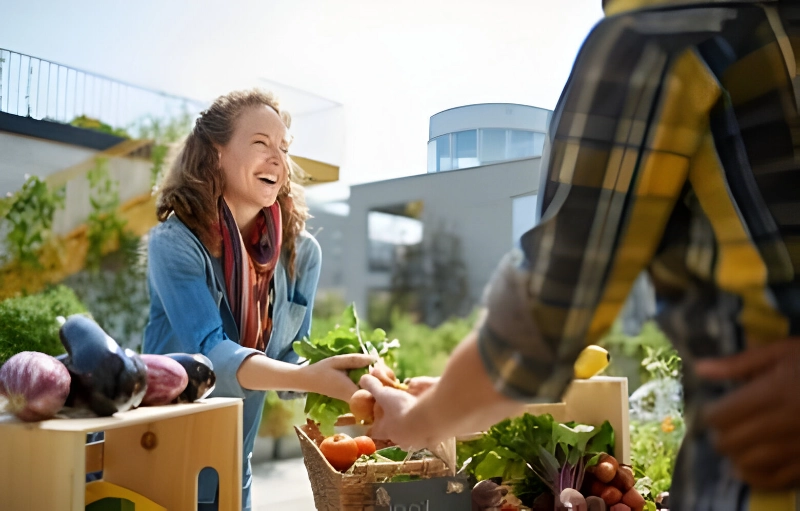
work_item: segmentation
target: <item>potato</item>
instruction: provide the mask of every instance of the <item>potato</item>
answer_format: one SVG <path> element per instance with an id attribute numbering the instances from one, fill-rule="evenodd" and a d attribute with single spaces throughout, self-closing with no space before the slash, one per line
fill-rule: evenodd
<path id="1" fill-rule="evenodd" d="M 610 507 L 610 511 L 631 511 L 630 507 L 622 503 L 617 504 Z"/>
<path id="2" fill-rule="evenodd" d="M 604 483 L 610 483 L 614 478 L 619 467 L 617 460 L 612 456 L 604 453 L 599 460 L 598 464 L 588 469 L 587 470 L 595 476 L 600 481 Z"/>
<path id="3" fill-rule="evenodd" d="M 595 479 L 589 487 L 589 494 L 599 497 L 604 491 L 607 487 L 609 486 Z"/>
<path id="4" fill-rule="evenodd" d="M 602 492 L 598 496 L 603 499 L 607 506 L 611 506 L 618 503 L 622 500 L 622 492 L 618 489 L 614 487 L 609 485 L 604 488 Z"/>
<path id="5" fill-rule="evenodd" d="M 632 511 L 642 511 L 645 504 L 645 501 L 641 494 L 638 493 L 634 488 L 630 488 L 622 497 L 622 503 L 623 503 L 630 507 Z"/>
<path id="6" fill-rule="evenodd" d="M 619 489 L 624 493 L 631 489 L 635 485 L 635 480 L 632 473 L 630 467 L 624 466 L 620 466 L 616 474 L 611 482 L 611 485 Z"/>

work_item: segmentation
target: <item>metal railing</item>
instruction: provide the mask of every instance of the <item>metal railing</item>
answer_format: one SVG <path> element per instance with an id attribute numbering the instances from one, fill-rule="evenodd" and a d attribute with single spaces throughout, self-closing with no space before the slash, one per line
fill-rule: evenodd
<path id="1" fill-rule="evenodd" d="M 83 116 L 98 120 L 113 127 L 127 130 L 135 136 L 137 128 L 145 119 L 168 118 L 184 114 L 195 115 L 207 106 L 202 102 L 140 87 L 94 73 L 20 53 L 0 48 L 0 112 L 42 120 L 69 123 L 78 117 Z"/>

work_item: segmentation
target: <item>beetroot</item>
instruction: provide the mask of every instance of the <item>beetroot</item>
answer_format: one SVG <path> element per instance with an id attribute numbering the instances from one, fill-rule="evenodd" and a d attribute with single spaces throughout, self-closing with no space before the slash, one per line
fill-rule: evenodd
<path id="1" fill-rule="evenodd" d="M 11 357 L 0 369 L 0 393 L 8 399 L 7 409 L 21 420 L 30 422 L 49 419 L 55 416 L 64 405 L 69 393 L 71 379 L 68 371 L 65 366 L 53 357 L 40 352 L 21 352 Z"/>
<path id="2" fill-rule="evenodd" d="M 142 402 L 142 406 L 158 406 L 170 403 L 178 397 L 185 389 L 189 381 L 188 374 L 181 364 L 169 357 L 162 355 L 144 354 L 140 357 L 144 361 L 147 371 L 147 390 Z"/>

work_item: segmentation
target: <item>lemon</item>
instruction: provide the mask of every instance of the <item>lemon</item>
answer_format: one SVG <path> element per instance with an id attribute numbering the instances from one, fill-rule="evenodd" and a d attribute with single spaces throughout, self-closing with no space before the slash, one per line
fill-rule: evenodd
<path id="1" fill-rule="evenodd" d="M 574 375 L 576 379 L 587 379 L 598 374 L 607 367 L 610 361 L 610 355 L 608 351 L 601 347 L 596 345 L 589 345 L 581 352 L 574 365 Z"/>

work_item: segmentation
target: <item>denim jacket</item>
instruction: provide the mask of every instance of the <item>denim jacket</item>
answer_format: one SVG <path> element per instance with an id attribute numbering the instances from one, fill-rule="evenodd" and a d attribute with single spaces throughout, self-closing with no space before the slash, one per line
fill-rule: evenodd
<path id="1" fill-rule="evenodd" d="M 241 363 L 250 356 L 261 352 L 240 346 L 238 330 L 229 305 L 221 264 L 175 214 L 150 231 L 148 253 L 148 281 L 151 305 L 149 320 L 144 333 L 143 352 L 161 354 L 176 352 L 202 353 L 212 361 L 216 377 L 216 387 L 211 397 L 243 397 L 243 509 L 250 509 L 250 489 L 252 477 L 250 459 L 262 413 L 265 392 L 245 389 L 239 385 L 236 374 Z M 268 357 L 295 364 L 299 358 L 292 348 L 292 342 L 310 334 L 312 309 L 320 273 L 321 253 L 318 243 L 309 233 L 303 232 L 296 242 L 295 278 L 290 278 L 282 257 L 274 274 L 275 300 L 273 307 L 273 330 L 265 352 Z M 213 502 L 218 479 L 214 471 L 203 471 L 199 481 L 199 503 Z"/>

